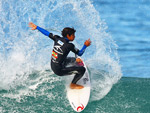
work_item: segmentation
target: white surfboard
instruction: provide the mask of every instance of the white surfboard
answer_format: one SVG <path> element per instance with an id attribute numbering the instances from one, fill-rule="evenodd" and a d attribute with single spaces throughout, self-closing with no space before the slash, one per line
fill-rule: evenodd
<path id="1" fill-rule="evenodd" d="M 90 96 L 90 91 L 91 87 L 89 73 L 87 68 L 84 62 L 83 61 L 84 66 L 86 69 L 86 71 L 82 78 L 77 82 L 77 84 L 82 85 L 85 87 L 82 89 L 71 89 L 69 86 L 67 89 L 67 97 L 69 101 L 71 106 L 76 112 L 80 112 L 84 110 L 88 103 Z"/>

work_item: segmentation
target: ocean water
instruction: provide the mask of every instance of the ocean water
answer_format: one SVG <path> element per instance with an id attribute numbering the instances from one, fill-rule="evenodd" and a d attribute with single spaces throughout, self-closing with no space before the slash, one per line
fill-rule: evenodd
<path id="1" fill-rule="evenodd" d="M 108 27 L 107 32 L 109 32 L 114 40 L 115 40 L 117 45 L 118 45 L 118 51 L 120 59 L 120 62 L 122 66 L 122 72 L 124 76 L 129 77 L 150 78 L 150 64 L 149 60 L 150 56 L 150 33 L 149 31 L 150 27 L 150 23 L 149 18 L 150 20 L 150 15 L 149 11 L 150 9 L 149 4 L 150 6 L 150 1 L 148 0 L 131 0 L 133 1 L 127 0 L 93 0 L 93 3 L 96 9 L 100 14 L 101 18 L 106 22 Z"/>
<path id="2" fill-rule="evenodd" d="M 92 86 L 90 99 L 88 104 L 83 113 L 149 113 L 150 111 L 150 70 L 149 72 L 150 66 L 149 60 L 150 54 L 150 35 L 149 31 L 150 25 L 149 18 L 150 20 L 150 2 L 146 0 L 125 0 L 121 1 L 117 0 L 64 0 L 42 0 L 44 1 L 36 0 L 33 1 L 29 0 L 21 0 L 17 1 L 13 0 L 0 0 L 0 113 L 74 113 L 73 109 L 72 109 L 66 96 L 66 89 L 68 82 L 68 76 L 62 77 L 57 76 L 51 71 L 50 64 L 50 60 L 53 43 L 54 42 L 37 31 L 31 31 L 28 25 L 30 21 L 42 27 L 55 34 L 60 34 L 61 30 L 67 26 L 76 28 L 76 38 L 74 42 L 77 48 L 81 48 L 86 39 L 91 38 L 93 44 L 87 49 L 82 57 L 89 68 Z"/>

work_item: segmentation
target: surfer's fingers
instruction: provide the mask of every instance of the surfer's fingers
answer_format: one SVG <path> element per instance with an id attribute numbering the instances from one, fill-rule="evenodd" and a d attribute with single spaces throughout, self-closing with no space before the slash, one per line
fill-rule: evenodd
<path id="1" fill-rule="evenodd" d="M 34 23 L 30 22 L 29 23 L 29 27 L 35 27 L 36 25 Z"/>
<path id="2" fill-rule="evenodd" d="M 30 21 L 28 25 L 31 26 L 34 24 L 31 22 Z"/>
<path id="3" fill-rule="evenodd" d="M 91 41 L 90 38 L 88 39 L 89 45 L 91 45 Z"/>
<path id="4" fill-rule="evenodd" d="M 33 27 L 33 23 L 31 22 L 30 21 L 28 25 L 30 26 L 28 27 Z"/>
<path id="5" fill-rule="evenodd" d="M 88 41 L 91 43 L 91 41 L 89 37 Z"/>
<path id="6" fill-rule="evenodd" d="M 88 41 L 87 39 L 84 44 L 87 46 L 90 46 L 91 45 L 91 41 L 89 37 Z"/>
<path id="7" fill-rule="evenodd" d="M 33 28 L 30 30 L 35 30 L 37 27 L 34 23 L 30 22 L 29 23 L 29 27 Z"/>

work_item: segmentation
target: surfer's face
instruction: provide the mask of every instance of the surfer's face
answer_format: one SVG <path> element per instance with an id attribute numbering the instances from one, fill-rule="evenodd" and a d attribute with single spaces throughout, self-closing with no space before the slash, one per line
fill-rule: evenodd
<path id="1" fill-rule="evenodd" d="M 73 41 L 75 38 L 75 34 L 70 35 L 70 37 L 67 33 L 67 38 L 71 41 Z"/>

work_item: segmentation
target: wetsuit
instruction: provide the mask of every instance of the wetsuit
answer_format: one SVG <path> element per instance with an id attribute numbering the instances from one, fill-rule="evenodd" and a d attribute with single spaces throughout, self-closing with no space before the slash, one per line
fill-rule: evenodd
<path id="1" fill-rule="evenodd" d="M 80 50 L 76 48 L 75 48 L 74 44 L 70 43 L 68 39 L 64 37 L 61 37 L 57 35 L 52 35 L 54 34 L 50 33 L 42 28 L 41 29 L 38 25 L 37 28 L 41 33 L 42 33 L 50 38 L 54 41 L 54 45 L 52 53 L 51 62 L 51 68 L 55 74 L 59 75 L 60 76 L 68 75 L 74 73 L 75 73 L 74 80 L 73 78 L 72 83 L 76 84 L 77 81 L 83 76 L 85 72 L 85 68 L 83 66 L 79 66 L 75 65 L 76 59 L 74 58 L 68 58 L 67 56 L 69 53 L 71 51 L 79 56 L 81 56 L 84 52 L 86 48 L 86 46 L 85 44 L 81 50 Z M 69 67 L 67 67 L 68 63 L 73 63 L 75 64 Z"/>

